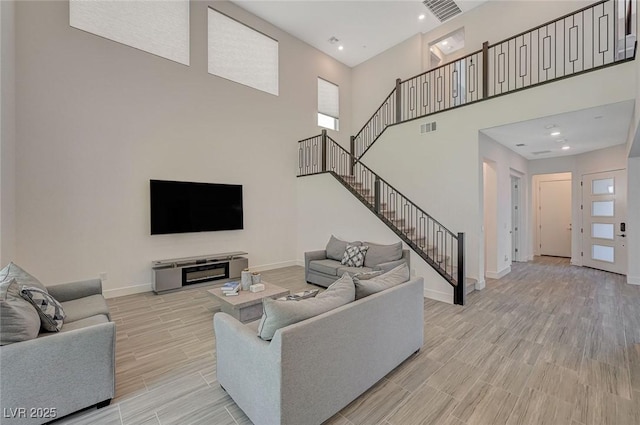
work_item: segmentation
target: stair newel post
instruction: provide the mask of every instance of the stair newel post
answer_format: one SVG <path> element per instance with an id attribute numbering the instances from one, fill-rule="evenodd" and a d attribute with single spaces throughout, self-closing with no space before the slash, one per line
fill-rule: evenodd
<path id="1" fill-rule="evenodd" d="M 489 91 L 488 89 L 489 81 L 489 60 L 488 55 L 489 45 L 488 41 L 485 41 L 482 46 L 482 81 L 483 87 L 482 89 L 483 99 L 487 99 Z"/>
<path id="2" fill-rule="evenodd" d="M 374 185 L 374 204 L 375 212 L 379 214 L 380 214 L 381 209 L 380 188 L 380 179 L 377 175 L 375 178 Z"/>
<path id="3" fill-rule="evenodd" d="M 322 147 L 321 156 L 322 172 L 326 172 L 327 170 L 327 131 L 323 129 L 321 135 L 321 143 Z"/>
<path id="4" fill-rule="evenodd" d="M 355 154 L 355 136 L 350 136 L 350 150 L 351 156 L 350 160 L 349 175 L 353 176 L 354 171 L 355 159 L 356 161 Z"/>
<path id="5" fill-rule="evenodd" d="M 397 80 L 396 78 L 396 102 L 395 100 L 396 106 L 396 123 L 400 123 L 402 120 L 402 113 L 401 104 L 402 100 L 401 87 L 401 82 L 402 80 L 398 78 Z"/>
<path id="6" fill-rule="evenodd" d="M 466 291 L 465 278 L 465 272 L 464 265 L 465 267 L 464 254 L 464 233 L 457 233 L 457 284 L 454 290 L 454 304 L 461 305 L 465 304 Z"/>

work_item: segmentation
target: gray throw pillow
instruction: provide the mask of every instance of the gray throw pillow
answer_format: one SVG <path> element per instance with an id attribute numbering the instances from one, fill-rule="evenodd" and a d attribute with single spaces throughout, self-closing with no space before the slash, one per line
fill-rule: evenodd
<path id="1" fill-rule="evenodd" d="M 356 299 L 360 299 L 373 294 L 390 288 L 410 280 L 410 271 L 405 262 L 403 264 L 385 273 L 367 280 L 361 280 L 354 276 L 354 282 L 356 290 Z"/>
<path id="2" fill-rule="evenodd" d="M 344 241 L 339 239 L 332 235 L 326 247 L 326 257 L 337 261 L 341 261 L 345 252 L 347 245 L 352 245 L 357 246 L 361 245 L 361 241 L 350 242 Z"/>
<path id="3" fill-rule="evenodd" d="M 267 298 L 263 300 L 263 314 L 258 329 L 258 336 L 264 340 L 271 340 L 277 330 L 287 326 L 321 314 L 354 301 L 355 297 L 355 289 L 352 278 L 346 272 L 342 277 L 328 287 L 325 291 L 313 298 L 305 299 L 297 301 L 289 300 L 275 300 Z"/>
<path id="4" fill-rule="evenodd" d="M 399 260 L 402 256 L 402 243 L 400 242 L 389 245 L 383 245 L 366 242 L 365 244 L 369 246 L 369 249 L 366 256 L 364 264 L 365 267 L 374 267 L 381 263 Z"/>
<path id="5" fill-rule="evenodd" d="M 21 298 L 19 294 L 19 286 L 15 278 L 0 280 L 0 345 L 6 345 L 18 342 L 30 340 L 37 337 L 41 326 L 39 316 L 35 308 L 28 302 Z"/>
<path id="6" fill-rule="evenodd" d="M 31 287 L 36 287 L 44 291 L 44 292 L 48 292 L 45 286 L 36 278 L 28 273 L 16 264 L 11 262 L 0 271 L 0 282 L 14 278 L 19 286 L 25 285 Z"/>
<path id="7" fill-rule="evenodd" d="M 40 318 L 42 328 L 48 331 L 57 332 L 62 328 L 63 322 L 66 316 L 64 312 L 61 304 L 45 291 L 35 287 L 21 286 L 20 295 L 27 301 L 31 303 L 36 310 Z"/>

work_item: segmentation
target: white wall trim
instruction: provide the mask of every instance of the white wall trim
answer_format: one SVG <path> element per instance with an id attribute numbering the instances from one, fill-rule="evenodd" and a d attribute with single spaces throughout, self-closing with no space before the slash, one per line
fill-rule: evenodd
<path id="1" fill-rule="evenodd" d="M 511 272 L 511 266 L 507 266 L 507 267 L 497 272 L 487 271 L 485 273 L 486 277 L 494 279 L 499 279 Z"/>
<path id="2" fill-rule="evenodd" d="M 298 260 L 292 260 L 288 261 L 282 262 L 248 267 L 252 272 L 254 271 L 258 272 L 287 267 L 293 266 L 300 265 Z M 301 264 L 304 265 L 304 263 Z"/>
<path id="3" fill-rule="evenodd" d="M 485 288 L 486 286 L 486 281 L 484 280 L 480 280 L 482 281 L 477 281 L 474 286 L 474 289 L 477 290 L 481 290 Z"/>
<path id="4" fill-rule="evenodd" d="M 438 301 L 441 301 L 449 304 L 453 304 L 453 295 L 450 293 L 443 292 L 431 290 L 432 289 L 424 289 L 424 297 Z"/>
<path id="5" fill-rule="evenodd" d="M 627 276 L 627 283 L 633 285 L 640 285 L 640 276 Z"/>
<path id="6" fill-rule="evenodd" d="M 103 294 L 105 298 L 113 298 L 142 293 L 148 292 L 152 292 L 152 283 L 147 283 L 145 284 L 136 285 L 120 288 L 103 290 Z"/>

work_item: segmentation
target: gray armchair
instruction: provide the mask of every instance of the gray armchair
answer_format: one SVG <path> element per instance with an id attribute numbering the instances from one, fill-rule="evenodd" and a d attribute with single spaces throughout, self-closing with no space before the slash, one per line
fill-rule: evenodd
<path id="1" fill-rule="evenodd" d="M 0 346 L 0 374 L 2 378 L 0 384 L 0 410 L 16 414 L 3 415 L 2 424 L 7 425 L 41 424 L 93 405 L 100 407 L 108 405 L 115 394 L 115 323 L 111 321 L 106 301 L 102 295 L 101 280 L 96 279 L 47 287 L 48 292 L 61 303 L 67 316 L 59 333 L 41 332 L 36 339 Z"/>

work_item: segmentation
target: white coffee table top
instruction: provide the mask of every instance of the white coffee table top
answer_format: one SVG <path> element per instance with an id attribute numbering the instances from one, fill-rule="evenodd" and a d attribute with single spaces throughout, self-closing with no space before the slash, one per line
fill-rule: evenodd
<path id="1" fill-rule="evenodd" d="M 258 292 L 243 291 L 241 290 L 237 296 L 227 296 L 223 293 L 221 288 L 215 288 L 207 291 L 210 293 L 221 301 L 230 305 L 234 308 L 241 308 L 256 304 L 261 303 L 264 298 L 274 298 L 289 295 L 289 290 L 273 284 L 268 283 L 263 280 L 261 283 L 265 285 L 265 290 Z"/>

